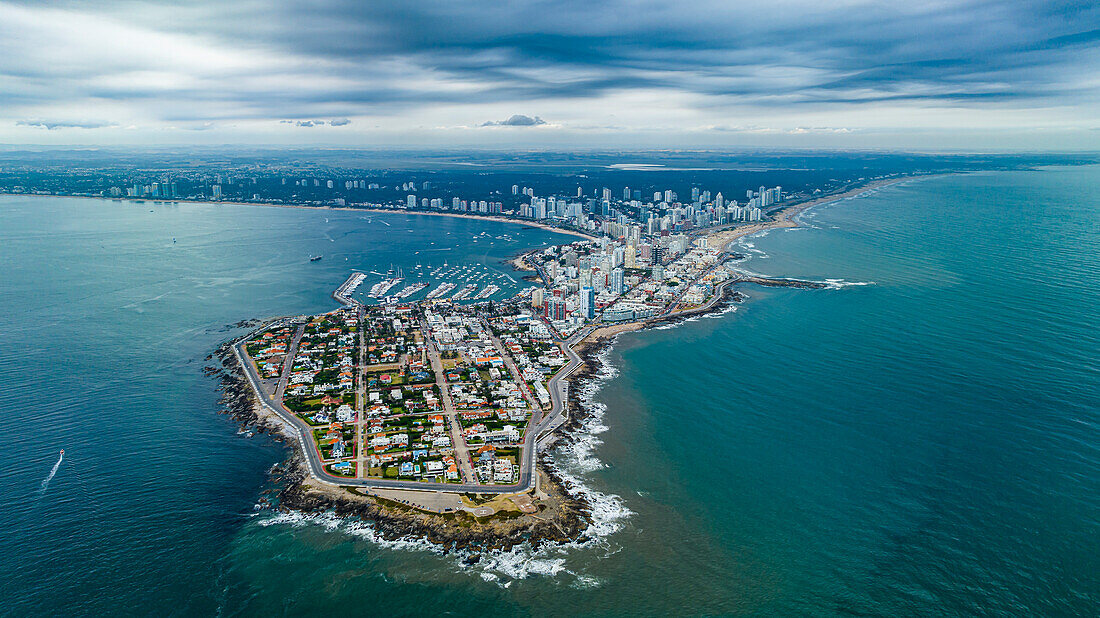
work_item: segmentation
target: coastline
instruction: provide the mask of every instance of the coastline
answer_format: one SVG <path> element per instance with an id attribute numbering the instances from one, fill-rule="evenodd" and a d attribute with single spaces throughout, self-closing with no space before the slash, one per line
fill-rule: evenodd
<path id="1" fill-rule="evenodd" d="M 668 324 L 678 320 L 710 313 L 725 305 L 724 300 L 740 302 L 744 296 L 730 288 L 740 283 L 753 283 L 758 285 L 815 288 L 824 288 L 826 284 L 790 279 L 770 279 L 758 277 L 750 277 L 741 279 L 729 279 L 718 284 L 713 298 L 705 305 L 641 320 L 601 326 L 591 332 L 576 344 L 575 351 L 582 355 L 588 346 L 597 345 L 622 333 Z M 714 231 L 704 234 L 709 243 L 716 243 L 722 246 L 724 251 L 735 241 L 746 236 L 777 229 L 795 228 L 799 226 L 796 217 L 810 208 L 861 195 L 868 192 L 917 178 L 930 178 L 935 176 L 907 176 L 905 177 L 874 181 L 847 190 L 791 205 L 776 211 L 774 220 L 725 230 Z M 521 262 L 523 255 L 513 261 Z"/>
<path id="2" fill-rule="evenodd" d="M 772 220 L 726 230 L 715 231 L 705 235 L 711 244 L 718 243 L 725 251 L 733 241 L 747 236 L 772 230 L 799 227 L 797 216 L 814 207 L 854 197 L 889 186 L 919 178 L 936 178 L 947 174 L 937 174 L 935 175 L 916 175 L 872 181 L 837 193 L 833 193 L 787 206 L 775 211 Z"/>
<path id="3" fill-rule="evenodd" d="M 668 326 L 724 310 L 731 304 L 741 303 L 747 296 L 734 288 L 739 284 L 750 283 L 760 285 L 820 289 L 829 287 L 825 283 L 792 279 L 771 279 L 759 277 L 745 277 L 725 280 L 717 285 L 713 297 L 704 305 L 636 321 L 603 325 L 593 329 L 571 347 L 582 360 L 582 365 L 567 378 L 568 400 L 564 410 L 565 421 L 551 433 L 556 437 L 567 441 L 575 438 L 575 432 L 582 428 L 584 420 L 592 415 L 592 411 L 587 409 L 580 394 L 592 386 L 606 369 L 602 358 L 613 346 L 618 337 L 624 333 Z M 942 176 L 938 175 L 908 176 L 874 181 L 839 192 L 791 205 L 776 211 L 774 220 L 705 234 L 709 242 L 716 242 L 727 252 L 730 244 L 743 237 L 772 230 L 799 227 L 797 216 L 814 207 L 861 195 L 878 189 L 914 179 Z M 524 263 L 525 254 L 514 259 L 512 263 Z"/>
<path id="4" fill-rule="evenodd" d="M 79 199 L 92 199 L 136 203 L 143 203 L 147 202 L 172 204 L 225 205 L 337 211 L 434 216 L 490 221 L 514 224 L 589 239 L 596 237 L 578 230 L 557 227 L 541 223 L 535 220 L 456 212 L 439 212 L 401 209 L 375 208 L 359 208 L 347 206 L 318 206 L 302 204 L 279 204 L 214 200 L 198 200 L 174 198 L 170 199 L 72 195 L 64 195 L 29 193 L 0 193 L 0 197 L 6 196 L 19 197 L 45 197 Z"/>
<path id="5" fill-rule="evenodd" d="M 265 410 L 244 374 L 243 367 L 227 341 L 215 354 L 223 367 L 208 367 L 204 370 L 220 379 L 224 411 L 241 425 L 241 430 L 269 434 L 277 441 L 289 441 L 291 446 L 288 460 L 272 469 L 272 478 L 278 489 L 267 492 L 274 497 L 261 499 L 261 506 L 311 516 L 325 513 L 371 523 L 382 540 L 421 539 L 445 552 L 458 551 L 471 553 L 467 559 L 480 559 L 480 552 L 509 551 L 523 544 L 536 549 L 546 543 L 584 542 L 593 523 L 592 506 L 585 498 L 586 488 L 575 486 L 554 471 L 555 464 L 545 453 L 537 458 L 534 472 L 538 478 L 534 491 L 540 500 L 538 513 L 502 512 L 479 518 L 472 509 L 436 513 L 415 507 L 412 502 L 387 498 L 372 492 L 317 480 L 306 471 L 295 429 Z M 597 326 L 570 346 L 582 363 L 563 380 L 568 387 L 560 424 L 550 431 L 550 445 L 559 438 L 569 445 L 584 437 L 585 421 L 595 415 L 586 399 L 608 371 L 605 356 L 621 333 L 673 324 L 721 310 L 744 299 L 744 294 L 734 289 L 738 283 L 813 288 L 827 287 L 823 283 L 794 280 L 734 277 L 717 284 L 713 297 L 705 304 L 638 321 Z M 773 221 L 706 233 L 708 241 L 720 243 L 723 249 L 741 237 L 775 229 L 798 227 L 797 215 L 815 206 L 830 203 L 914 178 L 906 177 L 872 182 L 838 193 L 791 205 L 775 212 Z M 525 261 L 528 251 L 508 261 L 516 270 L 535 272 Z M 527 224 L 508 219 L 445 213 L 412 213 L 475 218 Z M 347 208 L 371 212 L 401 212 L 397 211 Z M 530 225 L 556 231 L 562 231 L 548 226 Z"/>
<path id="6" fill-rule="evenodd" d="M 441 549 L 445 553 L 456 551 L 469 553 L 466 560 L 476 562 L 482 552 L 509 551 L 524 544 L 536 549 L 548 543 L 584 542 L 592 517 L 590 503 L 543 458 L 537 459 L 535 469 L 538 480 L 533 491 L 484 499 L 496 506 L 511 504 L 512 508 L 481 516 L 472 508 L 447 512 L 426 510 L 407 500 L 373 491 L 324 482 L 311 476 L 306 468 L 296 430 L 263 406 L 246 376 L 242 362 L 232 350 L 238 339 L 225 342 L 205 360 L 219 362 L 202 368 L 204 374 L 218 381 L 220 413 L 225 414 L 238 424 L 240 433 L 252 432 L 266 435 L 288 447 L 288 457 L 271 469 L 270 476 L 273 487 L 265 491 L 258 504 L 262 508 L 311 516 L 326 514 L 370 523 L 380 538 L 385 541 L 422 540 Z M 532 514 L 515 509 L 529 492 L 538 497 L 538 510 Z M 255 320 L 232 325 L 236 327 L 261 327 L 272 322 Z"/>

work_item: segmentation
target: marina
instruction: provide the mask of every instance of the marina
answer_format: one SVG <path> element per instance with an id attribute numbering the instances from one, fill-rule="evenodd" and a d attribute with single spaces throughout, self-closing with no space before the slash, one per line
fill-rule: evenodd
<path id="1" fill-rule="evenodd" d="M 345 305 L 355 305 L 359 302 L 350 297 L 366 278 L 365 274 L 361 272 L 354 272 L 348 278 L 332 295 L 335 299 Z"/>

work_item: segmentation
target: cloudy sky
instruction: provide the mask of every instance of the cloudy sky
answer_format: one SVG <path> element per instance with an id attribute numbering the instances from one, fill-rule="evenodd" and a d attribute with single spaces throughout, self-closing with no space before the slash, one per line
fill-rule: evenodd
<path id="1" fill-rule="evenodd" d="M 371 2 L 366 0 L 141 2 L 124 0 L 0 2 L 0 144 L 274 144 L 358 146 L 611 147 L 743 146 L 932 149 L 1100 149 L 1100 4 L 1095 1 L 936 0 L 873 2 L 848 0 L 524 1 Z"/>

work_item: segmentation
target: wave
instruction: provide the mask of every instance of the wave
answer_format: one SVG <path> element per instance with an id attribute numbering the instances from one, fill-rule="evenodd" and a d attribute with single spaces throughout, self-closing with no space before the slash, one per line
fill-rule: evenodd
<path id="1" fill-rule="evenodd" d="M 730 303 L 729 305 L 719 310 L 711 311 L 682 318 L 675 318 L 671 322 L 650 328 L 647 330 L 669 330 L 677 328 L 685 324 L 705 319 L 720 318 L 730 313 L 736 312 L 739 308 L 736 304 Z M 748 298 L 748 295 L 742 292 L 742 298 Z"/>
<path id="2" fill-rule="evenodd" d="M 577 385 L 579 402 L 587 414 L 579 429 L 566 437 L 549 454 L 545 464 L 568 488 L 569 493 L 584 499 L 590 507 L 590 525 L 580 540 L 562 544 L 547 544 L 535 549 L 528 544 L 518 545 L 507 551 L 485 552 L 474 550 L 463 550 L 446 553 L 438 546 L 423 539 L 410 538 L 384 539 L 371 522 L 342 518 L 330 513 L 310 514 L 293 511 L 287 512 L 258 511 L 252 514 L 261 526 L 287 525 L 295 527 L 312 525 L 364 539 L 381 548 L 398 551 L 414 551 L 433 554 L 450 561 L 456 571 L 471 573 L 483 580 L 507 588 L 515 581 L 535 576 L 572 578 L 571 586 L 578 588 L 599 587 L 600 581 L 591 575 L 568 568 L 569 557 L 576 551 L 604 550 L 604 558 L 622 549 L 610 543 L 609 537 L 620 530 L 633 512 L 628 509 L 620 496 L 599 491 L 585 484 L 584 476 L 605 466 L 594 454 L 601 442 L 598 436 L 610 429 L 602 422 L 608 407 L 593 400 L 603 385 L 620 373 L 610 362 L 611 345 L 606 347 L 594 358 L 598 368 L 593 378 Z M 471 565 L 469 558 L 476 555 L 481 558 Z"/>
<path id="3" fill-rule="evenodd" d="M 519 545 L 507 551 L 487 552 L 463 550 L 446 553 L 438 546 L 423 539 L 413 538 L 386 539 L 379 534 L 372 523 L 340 517 L 331 513 L 308 514 L 295 511 L 273 513 L 267 511 L 253 514 L 261 527 L 280 526 L 298 527 L 315 526 L 329 532 L 340 533 L 367 541 L 373 545 L 387 550 L 417 552 L 447 561 L 456 572 L 467 573 L 507 589 L 515 581 L 537 576 L 554 577 L 571 576 L 576 587 L 593 587 L 599 585 L 598 579 L 586 574 L 572 571 L 566 565 L 570 549 L 590 547 L 601 541 L 591 534 L 589 539 L 562 545 L 548 545 L 535 549 L 528 545 Z M 480 557 L 475 563 L 469 559 L 474 556 Z M 594 518 L 598 510 L 593 508 Z"/>
<path id="4" fill-rule="evenodd" d="M 595 455 L 596 448 L 604 442 L 598 436 L 609 429 L 603 422 L 607 409 L 607 405 L 594 401 L 603 386 L 619 374 L 618 370 L 610 361 L 614 340 L 594 358 L 598 368 L 594 376 L 584 383 L 576 386 L 580 405 L 587 414 L 579 429 L 570 435 L 553 451 L 548 459 L 548 465 L 558 476 L 570 486 L 570 492 L 581 496 L 590 504 L 592 520 L 586 534 L 591 539 L 599 541 L 621 529 L 623 520 L 633 514 L 624 504 L 621 496 L 597 491 L 584 483 L 581 477 L 606 466 Z"/>
<path id="5" fill-rule="evenodd" d="M 720 310 L 707 313 L 702 315 L 701 318 L 705 319 L 720 318 L 728 314 L 736 312 L 739 308 L 736 304 L 730 304 L 730 305 Z"/>
<path id="6" fill-rule="evenodd" d="M 340 517 L 331 513 L 304 513 L 296 511 L 274 512 L 258 520 L 258 524 L 264 527 L 276 525 L 288 525 L 294 527 L 313 525 L 321 527 L 328 531 L 341 532 L 367 540 L 374 544 L 384 548 L 396 550 L 412 550 L 441 555 L 444 553 L 440 547 L 423 539 L 407 538 L 387 539 L 380 535 L 371 523 L 359 520 Z"/>
<path id="7" fill-rule="evenodd" d="M 841 279 L 826 279 L 820 282 L 825 284 L 827 289 L 840 289 L 849 287 L 868 286 L 875 285 L 875 282 L 852 282 Z"/>
<path id="8" fill-rule="evenodd" d="M 735 268 L 729 267 L 727 269 L 732 272 L 751 277 L 756 277 L 766 279 L 770 279 L 774 278 L 770 275 L 763 274 L 740 266 Z"/>
<path id="9" fill-rule="evenodd" d="M 739 238 L 736 243 L 737 245 L 748 258 L 766 259 L 769 257 L 767 253 L 756 247 L 755 243 L 749 240 L 762 237 L 772 230 L 766 230 Z"/>

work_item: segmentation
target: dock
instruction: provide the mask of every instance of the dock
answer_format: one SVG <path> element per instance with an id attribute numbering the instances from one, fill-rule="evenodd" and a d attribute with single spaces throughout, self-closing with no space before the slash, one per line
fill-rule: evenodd
<path id="1" fill-rule="evenodd" d="M 366 278 L 366 274 L 359 272 L 354 272 L 349 276 L 347 280 L 336 289 L 333 293 L 333 298 L 345 306 L 353 307 L 357 307 L 362 304 L 350 296 Z"/>

